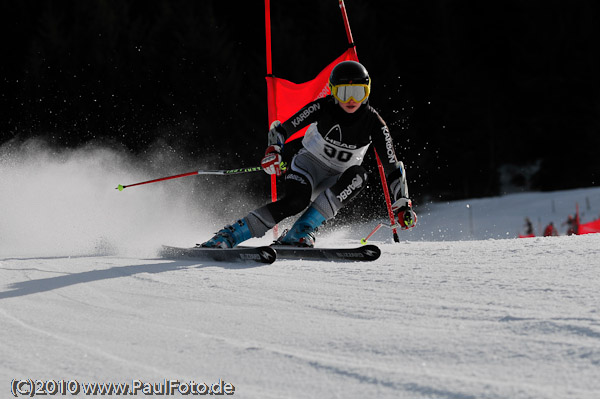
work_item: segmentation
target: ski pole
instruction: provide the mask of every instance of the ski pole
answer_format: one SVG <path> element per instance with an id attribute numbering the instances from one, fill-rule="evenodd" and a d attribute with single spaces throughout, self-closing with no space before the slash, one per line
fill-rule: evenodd
<path id="1" fill-rule="evenodd" d="M 390 220 L 390 226 L 396 226 L 395 219 L 393 212 L 391 200 L 388 188 L 384 170 L 383 165 L 378 155 L 376 150 L 374 150 L 381 181 L 385 199 L 386 206 Z M 396 227 L 392 227 L 393 236 L 394 242 L 399 242 L 399 238 Z"/>
<path id="2" fill-rule="evenodd" d="M 361 239 L 360 242 L 362 244 L 366 244 L 367 241 L 382 227 L 384 227 L 390 229 L 395 230 L 400 227 L 400 225 L 396 223 L 390 225 L 382 223 L 379 223 L 366 237 Z"/>
<path id="3" fill-rule="evenodd" d="M 122 185 L 120 184 L 115 188 L 122 192 L 126 188 L 141 185 L 172 179 L 188 176 L 197 175 L 229 175 L 245 173 L 258 171 L 263 169 L 258 165 L 257 167 L 242 168 L 238 169 L 220 170 L 200 170 L 181 174 L 160 178 L 142 182 L 126 185 Z"/>

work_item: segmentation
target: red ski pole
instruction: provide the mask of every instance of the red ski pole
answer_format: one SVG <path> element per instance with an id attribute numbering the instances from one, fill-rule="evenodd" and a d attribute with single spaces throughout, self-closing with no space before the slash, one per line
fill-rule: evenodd
<path id="1" fill-rule="evenodd" d="M 388 213 L 390 220 L 390 226 L 396 226 L 394 215 L 392 209 L 392 205 L 386 178 L 383 166 L 378 155 L 376 151 L 374 150 L 376 157 L 379 172 L 383 188 L 386 205 Z M 392 228 L 394 242 L 399 242 L 399 237 L 396 228 Z"/>
<path id="2" fill-rule="evenodd" d="M 201 170 L 170 176 L 137 183 L 126 185 L 122 185 L 120 184 L 115 188 L 122 192 L 126 188 L 136 186 L 158 182 L 173 179 L 179 178 L 187 176 L 198 175 L 229 175 L 252 172 L 262 170 L 262 167 L 258 166 L 257 167 L 253 167 L 237 169 L 223 170 Z"/>

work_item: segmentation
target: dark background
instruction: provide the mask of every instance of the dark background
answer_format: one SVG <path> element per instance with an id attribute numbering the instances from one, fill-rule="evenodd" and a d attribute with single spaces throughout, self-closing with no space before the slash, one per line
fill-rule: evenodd
<path id="1" fill-rule="evenodd" d="M 598 185 L 600 177 L 600 17 L 598 1 L 517 0 L 491 1 L 398 1 L 346 0 L 346 5 L 360 60 L 370 72 L 373 82 L 371 102 L 392 129 L 398 155 L 407 166 L 412 194 L 417 199 L 443 200 L 504 194 L 500 170 L 508 167 L 511 184 L 521 190 L 554 190 Z M 12 145 L 32 137 L 42 137 L 52 146 L 74 148 L 92 142 L 123 148 L 137 156 L 161 145 L 188 161 L 218 159 L 212 168 L 257 165 L 266 144 L 267 121 L 265 72 L 264 7 L 263 1 L 183 0 L 88 0 L 84 1 L 0 0 L 1 57 L 0 70 L 0 145 Z M 337 0 L 271 1 L 274 75 L 298 82 L 309 80 L 348 47 Z"/>

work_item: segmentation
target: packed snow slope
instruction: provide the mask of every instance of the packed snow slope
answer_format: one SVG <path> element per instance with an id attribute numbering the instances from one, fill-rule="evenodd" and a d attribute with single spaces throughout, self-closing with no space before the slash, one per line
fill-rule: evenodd
<path id="1" fill-rule="evenodd" d="M 5 187 L 0 194 L 0 389 L 8 398 L 15 379 L 137 384 L 154 384 L 156 389 L 170 380 L 209 386 L 222 380 L 234 387 L 233 398 L 598 398 L 600 383 L 600 235 L 518 239 L 526 215 L 538 226 L 553 220 L 563 235 L 566 228 L 560 225 L 578 204 L 586 222 L 600 215 L 599 188 L 550 193 L 527 193 L 449 203 L 423 204 L 418 208 L 419 224 L 412 232 L 401 232 L 402 243 L 392 243 L 389 230 L 378 231 L 372 241 L 382 247 L 381 259 L 367 264 L 277 260 L 273 265 L 164 260 L 155 256 L 160 244 L 192 245 L 232 219 L 206 216 L 214 191 L 201 201 L 180 181 L 116 191 L 115 186 L 157 177 L 132 164 L 124 155 L 96 148 L 54 154 L 31 144 L 27 147 L 1 149 L 0 172 Z M 322 230 L 317 245 L 354 245 L 375 226 L 375 222 L 341 231 Z M 252 242 L 268 243 L 269 236 Z M 137 390 L 137 397 L 152 397 Z"/>

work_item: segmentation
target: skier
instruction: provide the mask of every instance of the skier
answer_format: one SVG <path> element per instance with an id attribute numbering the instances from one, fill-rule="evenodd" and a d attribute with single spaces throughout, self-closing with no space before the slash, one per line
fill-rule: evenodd
<path id="1" fill-rule="evenodd" d="M 345 61 L 336 65 L 330 75 L 329 84 L 331 95 L 312 101 L 283 123 L 274 122 L 268 134 L 268 147 L 260 164 L 266 173 L 279 176 L 285 172 L 285 195 L 280 199 L 257 209 L 216 233 L 214 237 L 199 246 L 231 248 L 252 237 L 261 237 L 283 219 L 297 214 L 306 209 L 289 230 L 284 231 L 274 244 L 314 247 L 316 229 L 327 220 L 332 218 L 366 186 L 367 171 L 360 165 L 371 142 L 380 156 L 386 174 L 390 192 L 394 200 L 392 207 L 395 217 L 402 229 L 412 228 L 418 221 L 409 198 L 403 163 L 397 160 L 389 129 L 376 111 L 368 104 L 371 82 L 368 72 L 362 64 L 354 61 Z M 295 132 L 309 125 L 309 127 L 303 139 L 284 144 L 285 140 Z"/>
<path id="2" fill-rule="evenodd" d="M 525 219 L 525 234 L 528 236 L 535 236 L 533 225 L 531 221 L 527 216 Z"/>
<path id="3" fill-rule="evenodd" d="M 568 215 L 567 221 L 562 223 L 562 225 L 567 225 L 567 231 L 566 233 L 569 237 L 571 235 L 576 235 L 578 234 L 579 226 L 579 218 L 577 213 L 575 217 L 571 216 L 573 215 Z"/>

